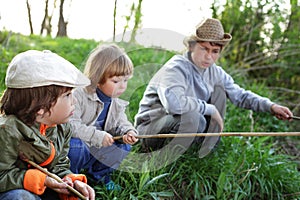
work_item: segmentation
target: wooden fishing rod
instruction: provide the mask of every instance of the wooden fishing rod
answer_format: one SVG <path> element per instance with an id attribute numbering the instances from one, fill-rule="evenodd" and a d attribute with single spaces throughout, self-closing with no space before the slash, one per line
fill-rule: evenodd
<path id="1" fill-rule="evenodd" d="M 296 116 L 292 116 L 291 118 L 293 119 L 300 120 L 300 117 Z"/>
<path id="2" fill-rule="evenodd" d="M 54 179 L 58 182 L 60 183 L 64 183 L 62 179 L 56 175 L 46 170 L 48 169 L 43 168 L 34 162 L 30 160 L 29 160 L 23 155 L 21 155 L 20 158 L 36 168 L 50 177 Z M 74 188 L 69 185 L 67 185 L 67 189 L 73 193 L 78 197 L 83 200 L 87 200 L 88 199 L 84 196 L 78 191 Z"/>
<path id="3" fill-rule="evenodd" d="M 146 135 L 138 135 L 134 137 L 141 139 L 154 138 L 176 138 L 195 137 L 209 137 L 218 136 L 222 137 L 231 136 L 246 136 L 244 137 L 251 136 L 300 136 L 300 132 L 226 132 L 222 133 L 186 133 L 170 134 L 166 134 Z M 115 140 L 123 139 L 122 138 L 122 136 L 116 136 L 112 138 Z"/>
<path id="4" fill-rule="evenodd" d="M 27 162 L 31 165 L 33 166 L 50 177 L 54 179 L 58 182 L 60 183 L 64 183 L 62 179 L 54 174 L 51 173 L 34 162 L 30 160 L 24 160 Z M 74 188 L 68 185 L 67 184 L 67 189 L 73 193 L 78 197 L 83 200 L 87 200 L 88 199 L 84 196 L 78 191 Z"/>

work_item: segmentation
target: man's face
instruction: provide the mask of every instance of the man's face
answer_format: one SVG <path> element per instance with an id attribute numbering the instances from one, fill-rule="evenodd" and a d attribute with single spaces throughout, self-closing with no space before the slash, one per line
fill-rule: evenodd
<path id="1" fill-rule="evenodd" d="M 191 49 L 191 56 L 192 60 L 196 66 L 197 65 L 199 68 L 203 68 L 205 69 L 209 67 L 214 63 L 216 62 L 216 61 L 219 57 L 221 51 L 221 47 L 217 45 L 216 46 L 212 46 L 209 42 L 197 42 Z"/>

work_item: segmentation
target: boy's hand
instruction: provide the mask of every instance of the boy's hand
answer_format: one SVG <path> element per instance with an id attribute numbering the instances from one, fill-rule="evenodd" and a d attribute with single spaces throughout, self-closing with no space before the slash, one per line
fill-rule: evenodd
<path id="1" fill-rule="evenodd" d="M 71 195 L 74 196 L 74 194 L 70 194 L 72 193 L 67 189 L 67 185 L 71 186 L 72 187 L 89 200 L 94 200 L 95 198 L 95 193 L 94 189 L 85 183 L 77 180 L 73 183 L 71 178 L 66 176 L 62 179 L 63 181 L 63 183 L 61 183 L 52 178 L 48 176 L 47 175 L 45 182 L 45 186 L 57 192 L 61 196 L 67 195 Z M 69 199 L 73 199 L 75 198 L 71 198 Z"/>
<path id="2" fill-rule="evenodd" d="M 63 181 L 65 182 L 61 183 L 52 178 L 48 176 L 47 175 L 44 185 L 49 188 L 50 188 L 58 193 L 65 194 L 70 194 L 69 190 L 67 189 L 67 185 L 71 185 L 69 186 L 73 187 L 73 184 L 71 178 L 64 178 Z"/>
<path id="3" fill-rule="evenodd" d="M 131 145 L 135 144 L 138 140 L 135 136 L 136 136 L 136 133 L 133 131 L 129 131 L 124 135 L 123 136 L 123 142 L 127 144 L 131 144 Z"/>
<path id="4" fill-rule="evenodd" d="M 103 139 L 102 144 L 103 147 L 111 146 L 114 142 L 114 140 L 112 136 L 113 135 L 111 135 L 108 133 L 106 133 Z"/>
<path id="5" fill-rule="evenodd" d="M 95 198 L 95 193 L 94 189 L 87 184 L 78 180 L 77 180 L 75 181 L 74 182 L 74 188 L 82 194 L 83 196 L 87 197 L 88 200 L 94 200 Z"/>

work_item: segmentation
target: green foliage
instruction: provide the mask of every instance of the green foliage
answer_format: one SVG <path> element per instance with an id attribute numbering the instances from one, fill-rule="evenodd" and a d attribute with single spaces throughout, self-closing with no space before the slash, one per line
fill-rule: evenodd
<path id="1" fill-rule="evenodd" d="M 3 91 L 5 88 L 4 82 L 6 70 L 10 62 L 14 56 L 21 52 L 31 49 L 42 50 L 47 49 L 60 55 L 66 58 L 76 66 L 80 69 L 83 69 L 84 62 L 90 51 L 98 45 L 96 41 L 90 40 L 85 40 L 81 39 L 77 40 L 71 40 L 67 38 L 62 37 L 54 39 L 50 37 L 42 37 L 35 35 L 25 36 L 4 31 L 0 33 L 0 41 L 2 41 L 0 48 L 1 57 L 0 80 L 0 91 Z"/>
<path id="2" fill-rule="evenodd" d="M 198 159 L 198 153 L 199 147 L 196 145 L 192 146 L 178 159 L 169 165 L 155 171 L 140 173 L 118 171 L 114 173 L 114 180 L 121 184 L 124 189 L 120 193 L 108 192 L 104 191 L 100 186 L 95 189 L 101 193 L 101 198 L 110 199 L 177 199 L 247 199 L 297 199 L 299 196 L 299 189 L 300 179 L 296 164 L 287 155 L 276 154 L 277 148 L 272 138 L 266 137 L 228 137 L 222 139 L 218 147 L 214 152 L 203 159 Z M 138 144 L 133 151 L 139 152 Z"/>
<path id="3" fill-rule="evenodd" d="M 4 47 L 1 46 L 0 52 L 1 56 L 1 59 L 0 63 L 1 61 L 0 74 L 0 91 L 2 91 L 5 89 L 4 84 L 5 86 L 5 81 L 6 67 L 9 63 L 12 57 L 11 53 L 7 51 Z M 1 95 L 1 92 L 0 93 Z"/>
<path id="4" fill-rule="evenodd" d="M 231 32 L 233 39 L 223 51 L 223 57 L 219 60 L 219 64 L 227 71 L 236 78 L 236 76 L 244 76 L 244 79 L 239 83 L 247 83 L 243 86 L 256 85 L 263 85 L 275 94 L 272 99 L 280 103 L 289 107 L 296 116 L 300 114 L 299 98 L 300 63 L 297 57 L 299 53 L 299 29 L 300 25 L 299 20 L 300 13 L 297 1 L 269 0 L 264 1 L 254 0 L 236 0 L 238 1 L 229 0 L 225 1 L 215 0 L 212 7 L 213 11 L 213 17 L 219 18 L 224 26 L 225 32 Z M 294 129 L 300 128 L 298 127 L 294 123 Z M 290 3 L 291 10 L 287 9 Z M 237 18 L 240 20 L 231 20 Z"/>
<path id="5" fill-rule="evenodd" d="M 9 63 L 12 58 L 17 54 L 24 51 L 31 49 L 42 50 L 47 49 L 53 52 L 57 53 L 63 57 L 67 57 L 70 62 L 79 67 L 81 67 L 83 62 L 88 55 L 90 51 L 98 45 L 96 41 L 92 40 L 88 40 L 78 39 L 70 40 L 69 38 L 61 37 L 54 39 L 50 37 L 42 37 L 35 35 L 28 36 L 24 36 L 19 34 L 8 34 L 5 32 L 0 33 L 0 38 L 4 38 L 5 43 L 1 43 L 1 47 L 5 49 L 5 51 L 9 53 L 8 60 L 5 59 L 5 64 Z"/>

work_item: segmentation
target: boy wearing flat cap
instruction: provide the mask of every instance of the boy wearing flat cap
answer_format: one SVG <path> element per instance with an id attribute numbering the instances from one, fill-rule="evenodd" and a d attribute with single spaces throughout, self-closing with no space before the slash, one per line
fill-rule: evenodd
<path id="1" fill-rule="evenodd" d="M 73 187 L 88 199 L 95 199 L 95 192 L 90 186 L 86 184 L 86 177 L 81 174 L 73 174 L 69 168 L 69 160 L 67 156 L 69 148 L 69 141 L 71 137 L 71 131 L 70 126 L 67 122 L 74 111 L 74 106 L 75 102 L 72 95 L 72 89 L 75 87 L 81 87 L 89 85 L 90 81 L 72 64 L 58 55 L 47 50 L 43 51 L 29 50 L 15 56 L 8 67 L 5 82 L 7 87 L 0 101 L 0 144 L 2 147 L 0 161 L 0 199 L 5 200 L 10 200 L 25 199 L 29 200 L 44 199 L 78 199 L 78 197 L 67 189 L 67 185 Z M 26 162 L 28 160 L 34 162 L 62 179 L 64 183 L 61 183 L 43 173 Z"/>
<path id="2" fill-rule="evenodd" d="M 153 77 L 147 87 L 141 100 L 139 110 L 135 118 L 135 124 L 140 135 L 144 135 L 166 133 L 218 133 L 222 131 L 225 108 L 227 98 L 236 106 L 258 112 L 270 112 L 279 119 L 285 120 L 289 119 L 293 114 L 288 108 L 274 103 L 267 98 L 262 97 L 250 91 L 247 91 L 237 85 L 229 74 L 224 71 L 221 67 L 215 64 L 222 50 L 230 41 L 233 37 L 228 33 L 224 33 L 223 26 L 219 20 L 211 18 L 207 18 L 200 22 L 196 29 L 194 34 L 186 38 L 184 42 L 187 48 L 185 55 L 176 55 L 169 60 Z M 179 144 L 187 148 L 195 139 L 198 144 L 202 144 L 199 154 L 200 158 L 206 156 L 218 141 L 219 137 L 208 137 L 204 138 L 183 138 L 185 139 L 174 138 L 168 145 L 173 146 Z M 142 139 L 143 148 L 155 150 L 161 148 L 165 142 L 160 139 Z"/>

